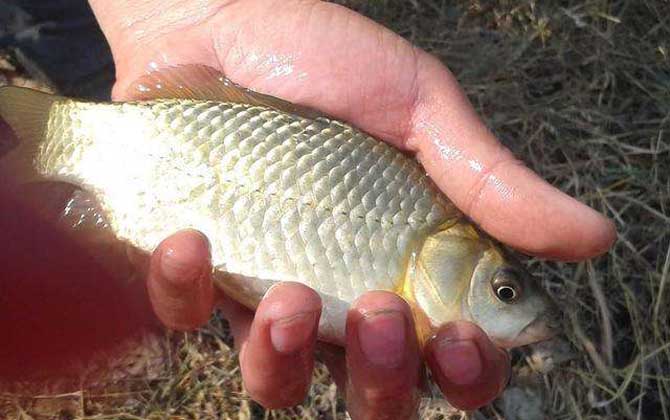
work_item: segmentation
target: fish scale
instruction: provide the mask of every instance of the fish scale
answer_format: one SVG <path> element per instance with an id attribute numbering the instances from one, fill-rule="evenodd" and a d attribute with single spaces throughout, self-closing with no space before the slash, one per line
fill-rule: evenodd
<path id="1" fill-rule="evenodd" d="M 51 118 L 52 132 L 40 157 L 46 175 L 64 174 L 100 193 L 98 198 L 122 238 L 143 249 L 153 249 L 163 237 L 180 228 L 196 228 L 208 234 L 212 241 L 213 264 L 228 272 L 275 281 L 300 281 L 347 302 L 369 289 L 397 289 L 412 251 L 426 235 L 455 212 L 452 207 L 439 193 L 417 162 L 404 158 L 400 152 L 342 123 L 323 118 L 312 120 L 262 107 L 240 104 L 185 100 L 160 100 L 152 102 L 99 105 L 65 102 L 58 105 Z M 109 165 L 104 156 L 114 156 L 125 146 L 153 170 L 130 174 L 120 171 L 114 181 L 97 177 L 100 168 Z M 133 133 L 121 120 L 144 117 L 157 123 Z M 110 141 L 81 142 L 84 136 Z M 133 147 L 152 143 L 155 147 Z M 146 218 L 148 212 L 161 217 Z"/>

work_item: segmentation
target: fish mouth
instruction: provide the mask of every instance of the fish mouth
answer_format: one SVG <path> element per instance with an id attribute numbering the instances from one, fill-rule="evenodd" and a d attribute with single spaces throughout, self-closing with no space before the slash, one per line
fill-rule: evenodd
<path id="1" fill-rule="evenodd" d="M 561 324 L 559 316 L 559 313 L 554 312 L 538 317 L 524 328 L 515 339 L 515 345 L 522 346 L 548 340 L 560 334 L 561 330 L 560 328 Z"/>

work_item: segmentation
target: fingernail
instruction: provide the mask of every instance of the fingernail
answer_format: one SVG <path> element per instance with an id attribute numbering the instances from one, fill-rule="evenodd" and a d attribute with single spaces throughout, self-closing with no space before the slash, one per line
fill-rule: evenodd
<path id="1" fill-rule="evenodd" d="M 273 292 L 285 286 L 282 282 L 274 282 L 265 292 L 261 300 L 263 300 L 267 298 L 272 295 Z"/>
<path id="2" fill-rule="evenodd" d="M 198 267 L 192 263 L 192 257 L 190 255 L 184 255 L 183 249 L 176 253 L 173 249 L 168 249 L 161 255 L 161 273 L 165 279 L 169 281 L 172 285 L 179 286 L 195 278 L 199 275 L 199 267 Z"/>
<path id="3" fill-rule="evenodd" d="M 314 312 L 304 312 L 272 321 L 270 328 L 270 336 L 273 348 L 278 352 L 286 355 L 294 353 L 303 349 L 308 346 L 313 338 L 314 332 L 317 326 L 318 318 L 318 314 Z"/>
<path id="4" fill-rule="evenodd" d="M 198 240 L 183 241 L 178 251 L 171 247 L 164 250 L 160 259 L 160 268 L 162 276 L 174 286 L 191 286 L 192 281 L 202 276 L 202 268 L 198 263 L 206 254 L 202 249 L 207 249 L 209 245 L 205 237 L 198 233 L 194 232 L 193 235 L 198 237 Z"/>
<path id="5" fill-rule="evenodd" d="M 483 365 L 481 353 L 476 343 L 471 340 L 457 340 L 445 338 L 435 344 L 435 357 L 441 371 L 448 381 L 456 385 L 468 385 L 475 384 L 482 375 Z"/>
<path id="6" fill-rule="evenodd" d="M 406 332 L 406 323 L 404 315 L 400 312 L 387 310 L 378 312 L 366 313 L 358 323 L 357 328 L 358 340 L 364 357 L 372 364 L 380 367 L 393 368 L 398 366 L 405 360 Z"/>

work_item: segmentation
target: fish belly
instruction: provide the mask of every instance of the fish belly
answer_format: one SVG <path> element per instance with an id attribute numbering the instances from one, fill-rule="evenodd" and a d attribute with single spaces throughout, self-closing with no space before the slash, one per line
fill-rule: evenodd
<path id="1" fill-rule="evenodd" d="M 95 194 L 116 236 L 149 253 L 166 237 L 182 228 L 200 229 L 211 241 L 212 261 L 218 272 L 230 274 L 219 283 L 228 284 L 240 300 L 255 304 L 272 282 L 297 281 L 316 289 L 333 309 L 340 312 L 360 294 L 373 289 L 397 290 L 402 282 L 410 255 L 436 227 L 454 213 L 453 207 L 438 191 L 418 162 L 389 146 L 345 124 L 325 118 L 309 119 L 260 106 L 191 100 L 164 100 L 139 103 L 99 104 L 64 101 L 53 106 L 48 125 L 47 140 L 41 148 L 36 163 L 43 176 L 70 181 Z M 341 312 L 333 329 L 343 329 Z"/>

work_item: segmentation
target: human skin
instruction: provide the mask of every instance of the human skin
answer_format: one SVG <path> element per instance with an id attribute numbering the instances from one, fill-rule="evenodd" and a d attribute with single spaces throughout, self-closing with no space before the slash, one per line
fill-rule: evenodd
<path id="1" fill-rule="evenodd" d="M 217 68 L 243 86 L 324 111 L 417 156 L 433 179 L 449 198 L 491 235 L 525 253 L 568 261 L 596 256 L 608 249 L 616 236 L 612 224 L 602 216 L 545 183 L 505 150 L 476 114 L 452 75 L 441 63 L 384 28 L 341 6 L 313 1 L 200 1 L 194 2 L 143 0 L 89 1 L 110 44 L 117 68 L 116 100 L 132 99 L 129 87 L 135 79 L 155 66 L 197 63 Z M 400 298 L 387 293 L 373 292 L 360 298 L 353 306 L 347 322 L 346 355 L 331 350 L 323 353 L 347 398 L 347 407 L 354 418 L 380 418 L 413 413 L 421 380 L 420 365 L 427 362 L 446 397 L 458 407 L 472 409 L 487 403 L 497 396 L 506 382 L 510 362 L 475 325 L 462 322 L 445 325 L 421 355 L 416 343 L 408 307 Z M 209 275 L 209 251 L 205 237 L 188 230 L 165 240 L 153 255 L 147 286 L 156 314 L 170 328 L 187 330 L 204 324 L 216 302 L 229 320 L 241 351 L 240 361 L 245 384 L 252 397 L 268 407 L 281 407 L 300 403 L 310 380 L 315 344 L 315 327 L 321 305 L 316 294 L 297 283 L 278 286 L 264 298 L 255 315 L 213 290 Z"/>

